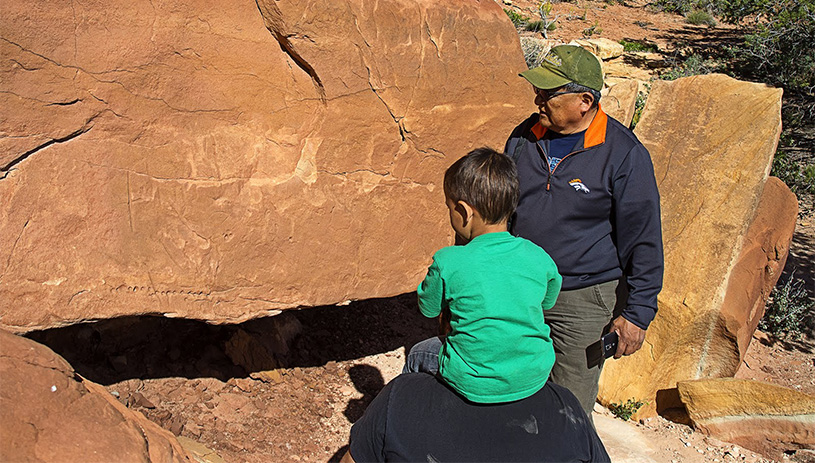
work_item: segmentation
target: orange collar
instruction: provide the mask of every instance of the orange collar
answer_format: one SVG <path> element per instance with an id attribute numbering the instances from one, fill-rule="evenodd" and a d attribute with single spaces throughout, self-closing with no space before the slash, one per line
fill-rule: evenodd
<path id="1" fill-rule="evenodd" d="M 598 111 L 584 134 L 583 147 L 585 149 L 601 144 L 605 142 L 607 125 L 607 116 L 598 103 Z M 532 127 L 531 131 L 537 138 L 539 141 L 545 134 L 547 129 L 538 122 Z"/>

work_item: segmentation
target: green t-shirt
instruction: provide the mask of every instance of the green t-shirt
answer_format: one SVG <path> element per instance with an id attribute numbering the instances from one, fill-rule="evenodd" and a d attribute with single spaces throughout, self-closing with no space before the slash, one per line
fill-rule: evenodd
<path id="1" fill-rule="evenodd" d="M 552 259 L 543 249 L 526 239 L 515 237 L 506 232 L 479 235 L 466 245 L 446 247 L 436 252 L 426 277 L 418 288 L 419 308 L 426 317 L 436 317 L 446 307 L 450 308 L 452 329 L 439 353 L 439 373 L 448 384 L 470 401 L 481 403 L 505 402 L 523 399 L 535 393 L 545 384 L 555 360 L 549 327 L 544 323 L 543 310 L 551 309 L 557 298 L 562 280 Z"/>

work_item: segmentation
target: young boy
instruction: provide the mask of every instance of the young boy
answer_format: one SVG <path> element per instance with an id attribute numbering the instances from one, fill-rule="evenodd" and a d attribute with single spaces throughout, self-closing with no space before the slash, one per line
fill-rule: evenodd
<path id="1" fill-rule="evenodd" d="M 426 317 L 436 317 L 449 309 L 450 330 L 448 335 L 422 341 L 411 349 L 403 372 L 437 372 L 446 383 L 470 401 L 480 403 L 510 402 L 528 397 L 544 387 L 555 359 L 549 328 L 544 322 L 543 310 L 549 310 L 555 303 L 562 281 L 554 262 L 543 249 L 529 241 L 509 234 L 507 224 L 520 198 L 516 167 L 510 158 L 489 148 L 479 148 L 454 163 L 445 173 L 444 190 L 452 227 L 456 234 L 456 242 L 466 245 L 446 247 L 436 252 L 426 277 L 418 288 L 419 308 Z"/>

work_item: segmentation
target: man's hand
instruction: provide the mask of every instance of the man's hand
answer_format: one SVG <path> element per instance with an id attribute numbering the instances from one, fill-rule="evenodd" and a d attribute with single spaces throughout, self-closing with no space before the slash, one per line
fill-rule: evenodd
<path id="1" fill-rule="evenodd" d="M 645 336 L 645 330 L 643 330 L 621 316 L 618 316 L 612 323 L 610 331 L 617 332 L 619 338 L 617 350 L 614 356 L 615 360 L 624 356 L 630 355 L 641 349 Z"/>

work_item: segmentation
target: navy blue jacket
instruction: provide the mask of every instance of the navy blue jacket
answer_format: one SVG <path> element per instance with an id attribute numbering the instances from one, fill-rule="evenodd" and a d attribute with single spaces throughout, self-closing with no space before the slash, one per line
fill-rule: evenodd
<path id="1" fill-rule="evenodd" d="M 539 115 L 534 114 L 515 129 L 506 143 L 505 153 L 515 159 L 518 167 L 521 193 L 519 205 L 511 223 L 512 233 L 535 242 L 550 254 L 563 278 L 563 290 L 579 289 L 625 277 L 629 295 L 622 316 L 642 329 L 647 329 L 657 310 L 657 294 L 661 291 L 664 263 L 658 190 L 649 153 L 631 131 L 599 109 L 581 141 L 550 171 L 543 143 L 538 143 L 544 136 L 546 129 L 538 123 Z"/>

